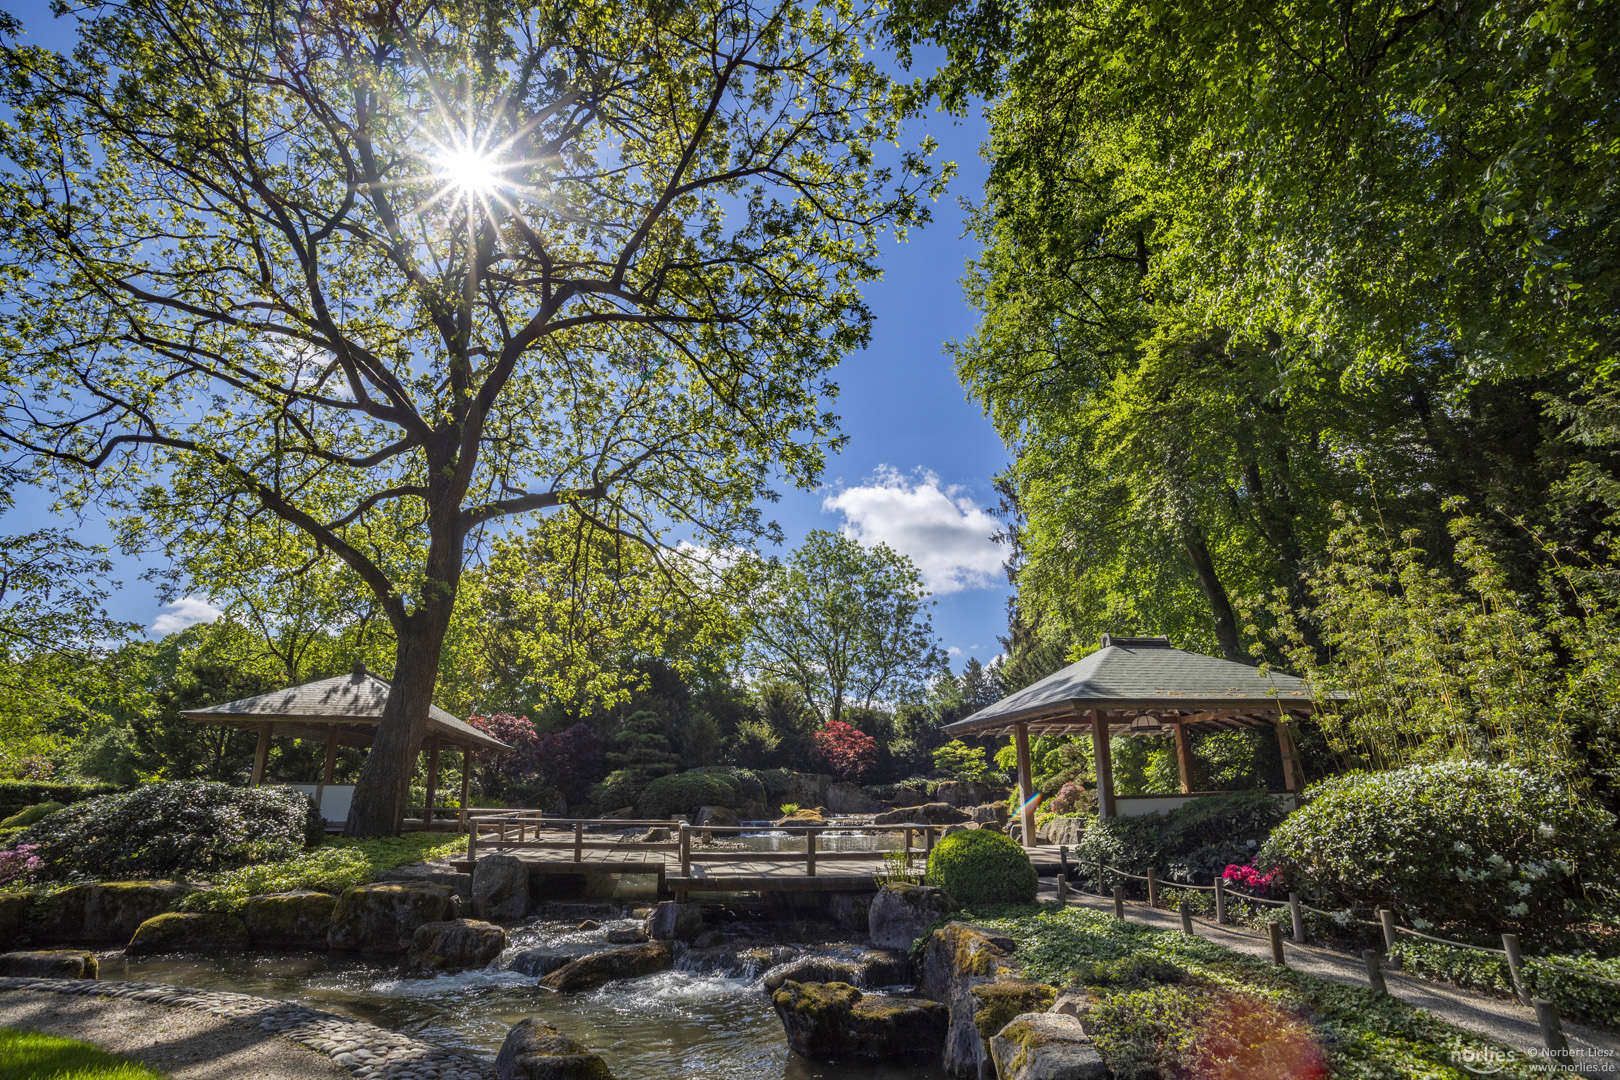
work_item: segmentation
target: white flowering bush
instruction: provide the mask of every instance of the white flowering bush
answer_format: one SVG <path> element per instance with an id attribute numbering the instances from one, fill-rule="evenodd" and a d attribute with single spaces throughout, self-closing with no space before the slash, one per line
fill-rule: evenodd
<path id="1" fill-rule="evenodd" d="M 1620 852 L 1615 840 L 1615 817 L 1569 788 L 1521 769 L 1466 761 L 1452 761 L 1373 773 L 1351 773 L 1321 782 L 1307 790 L 1308 803 L 1273 830 L 1255 864 L 1282 869 L 1286 882 L 1319 906 L 1367 910 L 1389 906 L 1410 924 L 1449 936 L 1491 940 L 1504 931 L 1518 932 L 1528 943 L 1556 936 L 1567 925 L 1612 912 Z"/>

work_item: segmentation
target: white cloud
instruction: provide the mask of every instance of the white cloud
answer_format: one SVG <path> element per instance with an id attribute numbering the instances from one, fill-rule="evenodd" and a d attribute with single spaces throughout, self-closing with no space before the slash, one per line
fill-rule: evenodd
<path id="1" fill-rule="evenodd" d="M 959 657 L 963 655 L 963 650 L 957 646 L 951 646 L 946 649 L 947 654 L 952 657 Z"/>
<path id="2" fill-rule="evenodd" d="M 222 610 L 205 598 L 187 595 L 168 605 L 155 619 L 149 631 L 162 638 L 196 624 L 213 622 L 221 616 Z"/>
<path id="3" fill-rule="evenodd" d="M 822 511 L 839 513 L 844 517 L 843 534 L 870 546 L 881 542 L 908 556 L 920 569 L 931 592 L 942 595 L 969 589 L 990 587 L 1002 580 L 1003 551 L 990 537 L 1000 529 L 1000 522 L 962 495 L 959 487 L 942 487 L 938 475 L 920 469 L 910 478 L 891 467 L 883 466 L 863 485 L 847 488 L 823 500 Z"/>

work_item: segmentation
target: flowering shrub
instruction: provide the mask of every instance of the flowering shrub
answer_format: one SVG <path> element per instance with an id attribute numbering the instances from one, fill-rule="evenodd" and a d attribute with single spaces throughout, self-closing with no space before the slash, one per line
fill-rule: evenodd
<path id="1" fill-rule="evenodd" d="M 813 736 L 816 749 L 826 761 L 834 776 L 840 781 L 856 781 L 876 762 L 876 743 L 872 737 L 843 721 L 835 720 L 828 723 Z"/>
<path id="2" fill-rule="evenodd" d="M 27 883 L 43 864 L 37 854 L 37 845 L 23 844 L 9 850 L 0 850 L 0 888 Z"/>
<path id="3" fill-rule="evenodd" d="M 1268 895 L 1273 884 L 1281 875 L 1275 870 L 1263 873 L 1253 865 L 1228 864 L 1223 872 L 1222 877 L 1227 883 L 1241 887 L 1260 895 Z"/>
<path id="4" fill-rule="evenodd" d="M 1254 863 L 1280 868 L 1288 882 L 1320 906 L 1366 909 L 1389 906 L 1419 929 L 1438 926 L 1491 943 L 1502 931 L 1516 931 L 1528 941 L 1546 940 L 1570 922 L 1603 917 L 1620 864 L 1613 816 L 1577 793 L 1522 769 L 1459 761 L 1335 777 L 1311 787 L 1306 805 L 1275 829 Z"/>

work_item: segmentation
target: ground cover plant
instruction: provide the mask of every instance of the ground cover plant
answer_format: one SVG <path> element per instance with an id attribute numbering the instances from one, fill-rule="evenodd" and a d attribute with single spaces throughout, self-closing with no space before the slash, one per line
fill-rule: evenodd
<path id="1" fill-rule="evenodd" d="M 0 1062 L 4 1063 L 3 1076 L 8 1080 L 163 1080 L 161 1074 L 85 1043 L 52 1035 L 0 1028 Z"/>
<path id="2" fill-rule="evenodd" d="M 187 895 L 178 906 L 181 911 L 230 913 L 238 910 L 249 897 L 301 889 L 338 893 L 348 887 L 372 882 L 378 874 L 402 865 L 464 853 L 466 840 L 462 837 L 445 838 L 444 834 L 412 833 L 398 837 L 365 839 L 330 837 L 319 847 L 284 860 L 241 867 L 212 877 L 209 888 Z"/>
<path id="3" fill-rule="evenodd" d="M 1530 1063 L 1498 1045 L 1457 1029 L 1420 1010 L 1363 988 L 1343 986 L 1240 955 L 1207 940 L 1117 920 L 1100 913 L 1073 908 L 1003 909 L 962 917 L 1015 938 L 1018 956 L 1030 977 L 1056 985 L 1080 985 L 1089 989 L 1095 1005 L 1086 1025 L 1116 1080 L 1156 1080 L 1160 1077 L 1229 1076 L 1247 1080 L 1467 1076 L 1460 1066 L 1466 1054 L 1500 1061 L 1499 1077 L 1539 1076 Z"/>

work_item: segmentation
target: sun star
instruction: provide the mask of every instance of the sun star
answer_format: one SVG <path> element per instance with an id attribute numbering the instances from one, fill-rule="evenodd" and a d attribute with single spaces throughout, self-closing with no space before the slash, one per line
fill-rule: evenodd
<path id="1" fill-rule="evenodd" d="M 447 150 L 440 155 L 438 161 L 438 172 L 449 184 L 466 193 L 475 195 L 488 194 L 498 187 L 501 179 L 498 164 L 494 157 L 470 147 Z"/>

